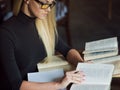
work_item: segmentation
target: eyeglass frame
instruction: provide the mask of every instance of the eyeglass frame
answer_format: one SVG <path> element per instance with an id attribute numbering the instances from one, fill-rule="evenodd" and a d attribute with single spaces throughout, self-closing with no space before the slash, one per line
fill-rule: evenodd
<path id="1" fill-rule="evenodd" d="M 47 3 L 44 3 L 39 0 L 34 0 L 41 5 L 41 9 L 46 9 L 50 7 L 51 8 L 52 8 L 56 5 L 56 1 L 54 0 L 51 4 Z"/>

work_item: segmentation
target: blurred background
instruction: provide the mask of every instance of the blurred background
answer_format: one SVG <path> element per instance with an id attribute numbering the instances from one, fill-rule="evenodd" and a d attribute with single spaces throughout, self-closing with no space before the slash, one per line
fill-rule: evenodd
<path id="1" fill-rule="evenodd" d="M 69 43 L 75 48 L 80 49 L 84 49 L 85 45 L 85 42 L 91 41 L 99 39 L 110 38 L 108 37 L 118 36 L 118 40 L 119 40 L 120 34 L 120 0 L 70 0 L 69 5 L 69 23 L 70 39 L 71 39 Z M 60 29 L 59 31 L 61 36 L 65 39 L 63 40 L 67 40 L 67 38 L 64 32 L 65 31 L 64 29 Z"/>

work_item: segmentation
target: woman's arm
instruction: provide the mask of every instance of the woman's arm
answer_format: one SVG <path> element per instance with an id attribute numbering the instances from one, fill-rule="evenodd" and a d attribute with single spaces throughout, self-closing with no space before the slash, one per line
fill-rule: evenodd
<path id="1" fill-rule="evenodd" d="M 81 56 L 79 52 L 75 49 L 73 49 L 69 46 L 59 37 L 58 36 L 58 41 L 56 45 L 56 50 L 60 52 L 68 61 L 69 62 L 75 66 L 76 66 L 78 62 L 83 62 L 84 61 Z"/>
<path id="2" fill-rule="evenodd" d="M 68 61 L 69 62 L 74 65 L 77 66 L 78 61 L 79 62 L 83 62 L 84 61 L 79 52 L 75 49 L 70 49 L 67 54 L 66 58 Z"/>
<path id="3" fill-rule="evenodd" d="M 23 81 L 21 86 L 20 89 L 21 90 L 59 90 L 59 83 L 57 82 L 51 82 L 45 83 L 35 82 Z"/>
<path id="4" fill-rule="evenodd" d="M 1 66 L 2 68 L 1 69 L 3 70 L 2 77 L 0 77 L 1 78 L 3 78 L 3 81 L 0 81 L 1 83 L 1 86 L 3 86 L 4 89 L 6 85 L 7 87 L 8 85 L 9 89 L 12 88 L 12 90 L 18 90 L 19 86 L 20 87 L 22 80 L 21 74 L 18 67 L 17 63 L 15 59 L 14 49 L 15 47 L 13 39 L 12 41 L 12 36 L 9 32 L 9 31 L 1 29 L 0 30 L 0 64 L 3 66 Z M 1 82 L 5 82 L 6 83 L 3 83 Z M 2 84 L 6 84 L 4 85 Z"/>
<path id="5" fill-rule="evenodd" d="M 39 83 L 35 82 L 23 81 L 21 85 L 20 90 L 57 90 L 65 88 L 71 83 L 75 83 L 80 84 L 83 80 L 84 82 L 84 76 L 85 76 L 83 72 L 81 71 L 68 71 L 70 72 L 66 72 L 64 78 L 61 80 L 57 82 L 49 82 L 43 83 L 37 82 Z"/>

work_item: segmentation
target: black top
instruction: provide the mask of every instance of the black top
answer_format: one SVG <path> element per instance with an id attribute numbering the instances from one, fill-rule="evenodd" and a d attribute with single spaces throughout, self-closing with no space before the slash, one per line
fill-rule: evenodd
<path id="1" fill-rule="evenodd" d="M 43 43 L 39 37 L 35 25 L 35 18 L 31 18 L 20 12 L 18 16 L 17 17 L 13 17 L 3 24 L 1 25 L 0 30 L 0 73 L 1 71 L 0 78 L 0 90 L 19 90 L 19 88 L 22 82 L 22 80 L 27 80 L 27 73 L 29 72 L 33 72 L 37 71 L 37 67 L 36 66 L 39 61 L 44 59 L 46 56 L 46 52 Z M 56 43 L 55 49 L 60 52 L 65 56 L 70 49 L 70 47 L 68 47 L 58 36 L 58 39 Z"/>

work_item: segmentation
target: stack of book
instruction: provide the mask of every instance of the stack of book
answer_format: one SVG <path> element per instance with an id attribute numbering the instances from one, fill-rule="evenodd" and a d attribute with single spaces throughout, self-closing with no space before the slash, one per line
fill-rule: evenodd
<path id="1" fill-rule="evenodd" d="M 115 70 L 114 71 L 113 76 L 115 76 L 115 77 L 120 75 L 120 55 L 118 53 L 119 49 L 118 51 L 118 42 L 117 37 L 112 37 L 110 38 L 102 39 L 94 41 L 88 42 L 86 42 L 85 46 L 85 50 L 83 52 L 84 56 L 84 60 L 87 61 L 91 60 L 92 62 L 96 63 L 100 63 L 113 64 L 115 66 Z"/>
<path id="2" fill-rule="evenodd" d="M 39 62 L 37 65 L 37 67 L 39 71 L 43 71 L 48 70 L 46 71 L 50 70 L 55 69 L 60 69 L 61 68 L 65 71 L 69 71 L 75 69 L 75 67 L 69 63 L 68 64 L 68 60 L 67 62 L 64 57 L 61 55 L 54 55 L 56 56 L 52 56 L 48 58 L 46 58 L 42 61 L 44 62 Z"/>

